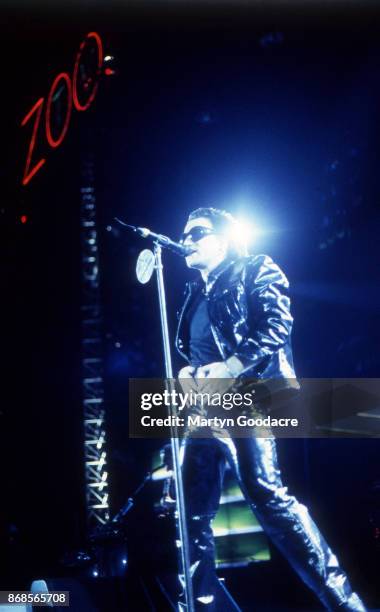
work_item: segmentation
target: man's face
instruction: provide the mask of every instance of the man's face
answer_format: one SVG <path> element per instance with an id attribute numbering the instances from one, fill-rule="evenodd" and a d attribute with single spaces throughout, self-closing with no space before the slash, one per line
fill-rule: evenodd
<path id="1" fill-rule="evenodd" d="M 221 261 L 226 257 L 228 245 L 228 241 L 223 235 L 216 233 L 213 227 L 211 219 L 201 217 L 188 221 L 184 229 L 185 238 L 183 244 L 186 246 L 190 246 L 196 250 L 186 257 L 186 263 L 189 268 L 193 268 L 201 270 L 206 269 L 212 269 L 217 261 Z"/>

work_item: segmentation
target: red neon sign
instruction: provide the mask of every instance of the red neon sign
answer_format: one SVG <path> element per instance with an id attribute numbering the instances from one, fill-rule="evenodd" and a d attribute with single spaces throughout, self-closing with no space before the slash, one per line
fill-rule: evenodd
<path id="1" fill-rule="evenodd" d="M 79 51 L 76 58 L 73 74 L 73 100 L 75 107 L 78 111 L 86 111 L 95 98 L 98 86 L 98 79 L 94 80 L 92 90 L 86 102 L 83 105 L 79 100 L 77 87 L 79 63 L 87 41 L 92 38 L 96 41 L 98 57 L 97 78 L 100 74 L 103 62 L 103 45 L 100 36 L 95 32 L 90 32 L 87 36 L 85 40 L 81 43 Z M 87 87 L 91 84 L 92 79 L 87 79 Z"/>
<path id="2" fill-rule="evenodd" d="M 36 117 L 33 128 L 32 135 L 29 146 L 27 156 L 22 183 L 24 185 L 26 185 L 46 161 L 45 157 L 35 164 L 32 170 L 30 170 L 31 159 L 35 144 L 37 132 L 41 116 L 44 99 L 40 98 L 24 118 L 21 124 L 22 127 L 27 123 L 34 113 L 36 112 Z"/>
<path id="3" fill-rule="evenodd" d="M 99 79 L 103 64 L 103 45 L 100 36 L 95 32 L 89 32 L 81 44 L 75 60 L 72 79 L 67 72 L 60 72 L 54 80 L 49 91 L 45 111 L 45 136 L 48 146 L 53 149 L 61 145 L 67 133 L 71 117 L 73 105 L 79 111 L 85 111 L 90 107 L 95 98 L 97 92 Z M 45 99 L 41 97 L 26 114 L 21 123 L 21 127 L 25 126 L 34 114 L 35 117 L 27 154 L 22 181 L 22 185 L 26 186 L 46 161 L 46 157 L 42 158 L 31 167 L 32 158 L 38 139 L 44 137 L 39 128 Z M 95 41 L 97 52 L 97 65 L 94 76 L 87 77 L 82 85 L 87 97 L 85 101 L 80 99 L 78 85 L 79 65 L 86 48 L 91 41 Z M 54 97 L 60 84 L 65 86 L 67 91 L 67 104 L 64 122 L 59 135 L 52 135 L 52 110 L 54 106 Z"/>
<path id="4" fill-rule="evenodd" d="M 62 142 L 66 134 L 70 120 L 72 108 L 72 89 L 70 77 L 66 72 L 61 72 L 55 79 L 50 90 L 47 102 L 45 120 L 45 128 L 47 140 L 52 149 L 58 147 Z M 58 84 L 62 80 L 66 83 L 67 91 L 67 98 L 68 102 L 64 124 L 60 136 L 55 140 L 51 131 L 51 108 L 52 100 Z"/>

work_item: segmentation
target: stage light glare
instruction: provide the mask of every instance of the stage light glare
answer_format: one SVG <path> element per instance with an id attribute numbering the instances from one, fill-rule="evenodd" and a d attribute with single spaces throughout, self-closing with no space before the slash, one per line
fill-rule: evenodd
<path id="1" fill-rule="evenodd" d="M 258 235 L 258 230 L 251 222 L 246 219 L 238 218 L 233 226 L 228 232 L 228 236 L 234 243 L 243 247 L 248 248 L 254 241 Z"/>

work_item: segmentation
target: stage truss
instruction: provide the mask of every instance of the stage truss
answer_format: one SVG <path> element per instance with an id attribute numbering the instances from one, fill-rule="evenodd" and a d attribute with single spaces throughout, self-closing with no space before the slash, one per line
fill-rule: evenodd
<path id="1" fill-rule="evenodd" d="M 84 451 L 87 523 L 89 532 L 103 524 L 107 523 L 110 517 L 109 504 L 106 440 L 103 365 L 103 342 L 102 313 L 100 293 L 99 272 L 98 238 L 96 224 L 96 203 L 94 177 L 94 165 L 92 157 L 87 157 L 82 163 L 81 212 L 82 258 L 82 275 L 83 289 L 82 312 L 82 391 L 84 430 Z"/>

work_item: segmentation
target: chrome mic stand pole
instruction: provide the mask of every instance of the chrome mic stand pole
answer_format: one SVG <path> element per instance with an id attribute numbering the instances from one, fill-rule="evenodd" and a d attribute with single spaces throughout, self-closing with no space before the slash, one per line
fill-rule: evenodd
<path id="1" fill-rule="evenodd" d="M 173 470 L 177 505 L 178 523 L 180 542 L 180 547 L 183 582 L 187 612 L 195 612 L 194 606 L 192 582 L 190 567 L 190 554 L 186 518 L 186 513 L 183 484 L 180 460 L 180 446 L 176 427 L 171 424 L 171 446 L 173 462 Z M 155 241 L 154 253 L 155 257 L 155 267 L 157 274 L 157 282 L 164 353 L 166 378 L 165 383 L 166 388 L 170 393 L 174 389 L 174 385 L 168 324 L 167 318 L 166 301 L 163 273 L 162 254 L 162 247 Z M 169 405 L 170 416 L 176 416 L 174 405 Z M 171 422 L 175 422 L 173 418 Z"/>

